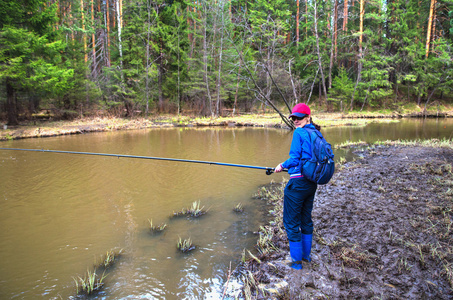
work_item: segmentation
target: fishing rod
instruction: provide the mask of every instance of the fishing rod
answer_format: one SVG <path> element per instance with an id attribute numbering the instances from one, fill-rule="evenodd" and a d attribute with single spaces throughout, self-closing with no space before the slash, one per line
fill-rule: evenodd
<path id="1" fill-rule="evenodd" d="M 274 172 L 274 168 L 246 165 L 225 163 L 195 160 L 168 158 L 132 155 L 114 154 L 103 153 L 83 152 L 69 151 L 57 150 L 33 149 L 11 148 L 0 148 L 0 150 L 26 151 L 37 152 L 57 153 L 70 154 L 86 155 L 103 156 L 122 158 L 128 158 L 147 159 L 156 160 L 171 161 L 193 163 L 197 163 L 204 164 L 225 166 L 246 168 L 266 170 L 266 175 L 270 175 Z M 286 169 L 282 171 L 287 171 Z"/>

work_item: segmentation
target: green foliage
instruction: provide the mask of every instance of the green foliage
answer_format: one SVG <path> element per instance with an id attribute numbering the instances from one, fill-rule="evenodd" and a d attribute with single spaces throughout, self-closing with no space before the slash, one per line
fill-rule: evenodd
<path id="1" fill-rule="evenodd" d="M 329 99 L 337 103 L 342 102 L 344 106 L 351 98 L 354 88 L 354 82 L 349 78 L 348 73 L 342 65 L 339 70 L 338 75 L 333 79 L 332 86 L 332 96 L 334 96 Z"/>
<path id="2" fill-rule="evenodd" d="M 82 111 L 82 107 L 105 108 L 121 114 L 125 108 L 128 114 L 167 105 L 166 110 L 171 112 L 182 111 L 213 117 L 221 114 L 221 108 L 240 108 L 247 111 L 260 107 L 266 109 L 266 96 L 279 107 L 283 106 L 280 94 L 267 72 L 271 73 L 283 95 L 289 100 L 307 101 L 310 94 L 312 101 L 324 101 L 316 96 L 322 85 L 321 70 L 324 75 L 326 86 L 332 79 L 332 87 L 328 92 L 329 104 L 333 103 L 338 110 L 351 101 L 352 106 L 385 106 L 394 95 L 394 103 L 401 103 L 402 97 L 418 104 L 430 102 L 432 98 L 442 95 L 445 99 L 452 99 L 452 53 L 453 21 L 452 0 L 439 1 L 436 8 L 436 32 L 429 45 L 429 56 L 425 58 L 427 21 L 429 16 L 429 1 L 399 0 L 384 3 L 380 0 L 367 0 L 364 13 L 363 56 L 359 58 L 359 5 L 349 6 L 347 27 L 343 30 L 343 3 L 339 3 L 336 33 L 334 29 L 333 1 L 316 2 L 317 16 L 316 22 L 322 66 L 319 70 L 315 33 L 314 2 L 300 1 L 299 16 L 295 1 L 234 0 L 225 2 L 212 0 L 197 2 L 182 0 L 133 0 L 124 2 L 121 41 L 116 16 L 116 2 L 107 7 L 105 2 L 94 8 L 93 21 L 90 4 L 85 0 L 83 9 L 80 2 L 51 3 L 43 0 L 26 1 L 0 0 L 0 92 L 2 105 L 8 93 L 10 99 L 2 107 L 13 115 L 42 106 L 71 111 Z M 296 43 L 296 23 L 299 19 L 299 42 Z M 18 99 L 15 103 L 12 94 Z"/>
<path id="3" fill-rule="evenodd" d="M 40 99 L 62 98 L 73 86 L 74 69 L 71 68 L 70 62 L 64 59 L 64 53 L 66 49 L 66 43 L 56 38 L 60 32 L 53 30 L 53 24 L 57 21 L 56 4 L 49 5 L 46 1 L 37 1 L 19 2 L 6 0 L 0 6 L 0 84 L 9 91 L 7 104 L 9 122 L 13 124 L 17 122 L 17 107 L 24 106 L 20 101 L 12 101 L 11 97 L 18 93 L 29 95 L 29 101 L 39 105 Z"/>
<path id="4" fill-rule="evenodd" d="M 38 35 L 52 34 L 52 28 L 51 24 L 54 24 L 57 20 L 57 4 L 41 0 L 27 1 L 5 0 L 0 1 L 0 29 L 7 25 L 14 27 L 23 28 L 32 31 Z"/>
<path id="5" fill-rule="evenodd" d="M 189 45 L 187 35 L 187 25 L 185 13 L 186 7 L 183 2 L 175 2 L 171 7 L 167 8 L 161 16 L 159 24 L 159 32 L 163 41 L 162 45 L 164 45 L 165 49 L 163 49 L 166 54 L 164 58 L 166 74 L 164 82 L 163 91 L 168 99 L 174 100 L 178 101 L 178 93 L 180 94 L 184 92 L 184 86 L 180 84 L 188 79 L 188 73 L 187 66 Z"/>
<path id="6" fill-rule="evenodd" d="M 363 84 L 361 86 L 363 90 L 367 89 L 367 96 L 372 106 L 373 104 L 372 100 L 383 100 L 389 96 L 394 92 L 391 90 L 392 86 L 389 80 L 389 75 L 391 68 L 388 63 L 388 58 L 384 56 L 380 56 L 375 54 L 371 54 L 364 60 L 362 76 L 363 80 Z"/>
<path id="7" fill-rule="evenodd" d="M 114 53 L 115 65 L 112 69 L 105 69 L 110 80 L 107 85 L 111 95 L 111 100 L 115 102 L 122 102 L 128 110 L 133 107 L 140 109 L 158 99 L 160 90 L 163 97 L 174 97 L 177 76 L 168 76 L 179 72 L 180 80 L 185 80 L 186 72 L 186 55 L 183 47 L 187 47 L 187 37 L 184 33 L 186 21 L 184 17 L 185 7 L 183 2 L 175 1 L 171 6 L 163 5 L 156 9 L 152 2 L 144 0 L 136 0 L 126 4 L 124 8 L 124 27 L 122 31 L 123 49 L 122 62 L 118 52 Z M 157 88 L 160 81 L 161 89 Z"/>
<path id="8" fill-rule="evenodd" d="M 451 11 L 449 11 L 448 16 L 449 14 L 450 22 L 450 27 L 449 32 L 450 30 L 450 35 L 453 36 L 453 10 Z"/>
<path id="9" fill-rule="evenodd" d="M 20 28 L 4 26 L 0 34 L 0 80 L 4 81 L 7 77 L 12 81 L 15 89 L 22 90 L 26 89 L 30 90 L 47 92 L 60 97 L 72 87 L 72 79 L 75 71 L 62 62 L 62 57 L 60 53 L 64 50 L 65 46 L 62 41 L 49 42 L 46 36 L 40 36 L 30 31 Z"/>

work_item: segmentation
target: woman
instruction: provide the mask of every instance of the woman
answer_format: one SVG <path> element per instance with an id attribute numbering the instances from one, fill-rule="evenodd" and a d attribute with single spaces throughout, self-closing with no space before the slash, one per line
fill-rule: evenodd
<path id="1" fill-rule="evenodd" d="M 312 123 L 310 107 L 303 103 L 295 105 L 290 116 L 296 127 L 293 136 L 288 159 L 275 168 L 276 173 L 280 172 L 284 169 L 288 169 L 290 179 L 284 190 L 283 222 L 289 242 L 290 250 L 290 254 L 292 262 L 291 267 L 298 270 L 302 269 L 301 260 L 311 261 L 310 257 L 312 242 L 313 224 L 311 216 L 312 212 L 315 193 L 318 185 L 306 179 L 302 174 L 300 167 L 300 161 L 304 159 L 310 159 L 312 155 L 310 137 L 308 132 L 302 128 L 311 128 L 320 130 L 320 126 Z"/>

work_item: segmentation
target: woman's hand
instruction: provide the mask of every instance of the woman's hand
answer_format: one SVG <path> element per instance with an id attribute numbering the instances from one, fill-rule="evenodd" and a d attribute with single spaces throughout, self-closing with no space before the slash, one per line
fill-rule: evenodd
<path id="1" fill-rule="evenodd" d="M 274 170 L 275 173 L 278 173 L 282 171 L 283 170 L 283 166 L 282 168 L 281 164 L 280 164 L 276 166 Z"/>

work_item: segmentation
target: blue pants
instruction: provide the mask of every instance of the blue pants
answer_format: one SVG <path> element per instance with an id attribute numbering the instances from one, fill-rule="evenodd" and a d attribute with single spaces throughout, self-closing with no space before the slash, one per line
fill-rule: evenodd
<path id="1" fill-rule="evenodd" d="M 309 181 L 302 177 L 303 178 L 296 178 L 290 179 L 284 190 L 283 221 L 284 226 L 287 234 L 288 240 L 292 242 L 301 242 L 301 234 L 313 234 L 313 224 L 311 215 L 312 213 L 314 198 L 317 188 L 317 184 Z"/>

